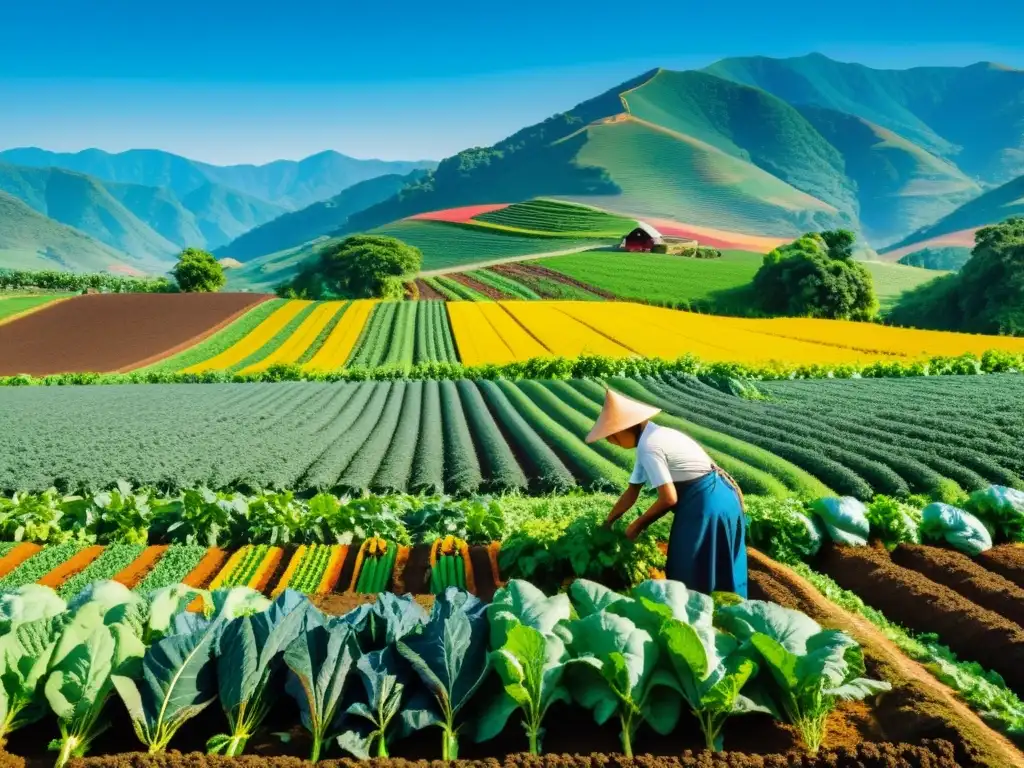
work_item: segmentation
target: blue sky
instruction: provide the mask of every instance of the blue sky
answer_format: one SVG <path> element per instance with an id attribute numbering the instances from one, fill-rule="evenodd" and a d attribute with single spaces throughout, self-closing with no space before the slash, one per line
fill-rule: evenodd
<path id="1" fill-rule="evenodd" d="M 135 147 L 161 148 L 213 163 L 264 162 L 279 158 L 297 159 L 327 148 L 359 157 L 441 158 L 469 146 L 490 143 L 655 66 L 693 69 L 730 55 L 794 56 L 813 51 L 874 66 L 960 65 L 988 59 L 1024 68 L 1024 3 L 1019 0 L 860 0 L 846 4 L 806 0 L 731 0 L 727 2 L 526 0 L 510 3 L 465 0 L 348 2 L 197 0 L 146 3 L 135 0 L 9 0 L 0 9 L 3 43 L 0 47 L 0 147 L 35 145 L 66 152 L 94 146 L 114 152 Z"/>

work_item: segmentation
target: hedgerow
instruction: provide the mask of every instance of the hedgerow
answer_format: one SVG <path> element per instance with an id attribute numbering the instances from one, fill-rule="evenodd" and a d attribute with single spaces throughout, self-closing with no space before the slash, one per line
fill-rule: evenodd
<path id="1" fill-rule="evenodd" d="M 335 371 L 304 370 L 297 364 L 274 364 L 263 370 L 245 374 L 226 371 L 210 371 L 187 374 L 155 367 L 122 374 L 74 373 L 36 377 L 25 375 L 0 377 L 0 386 L 66 386 L 134 384 L 211 384 L 298 381 L 320 381 L 324 382 L 411 379 L 561 379 L 620 376 L 635 377 L 671 373 L 733 377 L 762 381 L 780 381 L 798 379 L 900 378 L 926 376 L 971 375 L 1024 372 L 1024 355 L 991 350 L 980 356 L 936 357 L 924 362 L 896 362 L 884 364 L 821 366 L 791 365 L 755 366 L 737 363 L 707 363 L 690 354 L 674 359 L 634 357 L 624 358 L 584 355 L 575 358 L 545 357 L 507 363 L 467 366 L 452 362 L 430 362 L 416 364 L 409 368 L 361 363 L 354 357 L 361 348 L 374 321 L 371 317 L 347 367 Z"/>

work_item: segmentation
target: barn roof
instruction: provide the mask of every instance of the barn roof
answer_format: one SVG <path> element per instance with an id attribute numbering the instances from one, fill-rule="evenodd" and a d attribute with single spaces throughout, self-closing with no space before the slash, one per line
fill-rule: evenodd
<path id="1" fill-rule="evenodd" d="M 641 221 L 637 221 L 637 227 L 645 232 L 654 239 L 661 239 L 663 236 L 658 230 L 648 223 Z"/>

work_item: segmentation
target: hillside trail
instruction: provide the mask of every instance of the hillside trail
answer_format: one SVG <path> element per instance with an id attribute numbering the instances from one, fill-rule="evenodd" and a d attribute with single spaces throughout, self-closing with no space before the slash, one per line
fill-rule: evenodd
<path id="1" fill-rule="evenodd" d="M 882 676 L 894 684 L 890 702 L 896 708 L 886 707 L 884 725 L 896 730 L 906 726 L 920 731 L 920 725 L 927 724 L 929 729 L 944 730 L 952 733 L 929 733 L 928 737 L 959 741 L 973 753 L 974 764 L 991 768 L 1005 768 L 1009 766 L 1024 766 L 1024 754 L 1006 738 L 992 729 L 948 687 L 936 679 L 924 666 L 908 657 L 879 629 L 866 619 L 847 611 L 831 602 L 810 583 L 790 568 L 772 560 L 753 548 L 748 548 L 751 584 L 766 594 L 764 598 L 801 610 L 823 626 L 847 631 L 860 643 L 867 657 L 878 664 Z M 902 696 L 896 697 L 898 687 L 903 688 Z M 780 586 L 783 593 L 774 594 Z"/>
<path id="2" fill-rule="evenodd" d="M 510 263 L 534 260 L 563 255 L 567 255 L 587 251 L 614 251 L 618 249 L 607 246 L 602 246 L 598 243 L 562 250 L 536 253 L 457 265 L 433 270 L 426 270 L 418 273 L 417 278 L 440 276 L 453 273 L 460 273 Z"/>

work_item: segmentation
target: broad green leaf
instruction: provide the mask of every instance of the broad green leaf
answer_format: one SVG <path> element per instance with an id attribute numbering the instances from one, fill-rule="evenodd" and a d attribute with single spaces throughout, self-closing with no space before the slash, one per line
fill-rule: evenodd
<path id="1" fill-rule="evenodd" d="M 12 591 L 0 594 L 0 635 L 6 635 L 15 626 L 22 623 L 56 616 L 67 610 L 67 605 L 52 588 L 31 583 L 23 585 Z"/>
<path id="2" fill-rule="evenodd" d="M 570 596 L 572 601 L 581 619 L 605 610 L 614 603 L 628 598 L 596 582 L 584 579 L 577 579 L 570 587 Z"/>

